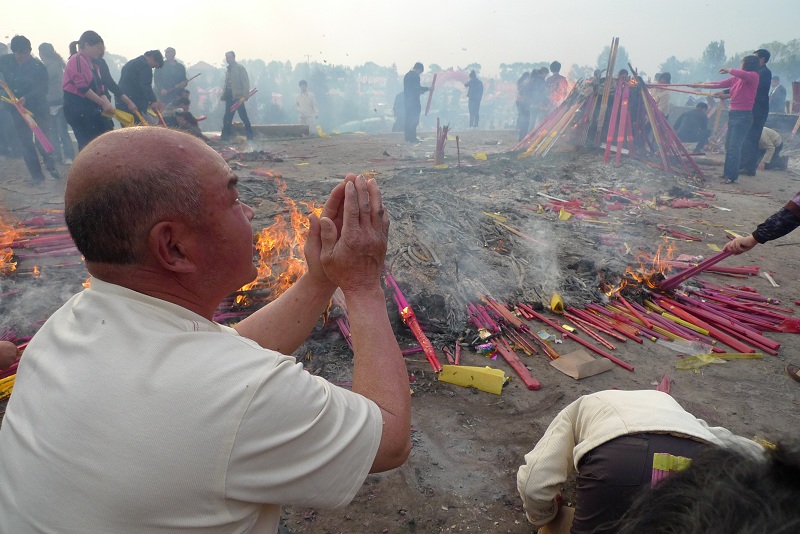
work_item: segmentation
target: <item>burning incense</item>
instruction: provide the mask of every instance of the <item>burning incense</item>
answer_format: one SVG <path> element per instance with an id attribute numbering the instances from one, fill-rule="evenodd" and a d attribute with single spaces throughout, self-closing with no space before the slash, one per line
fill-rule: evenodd
<path id="1" fill-rule="evenodd" d="M 393 296 L 397 305 L 404 323 L 408 326 L 423 349 L 427 359 L 436 373 L 440 372 L 443 367 L 437 357 L 434 349 L 430 341 L 422 330 L 413 311 L 401 291 L 395 280 L 390 272 L 386 270 L 384 275 L 387 285 L 391 287 L 394 293 Z"/>
<path id="2" fill-rule="evenodd" d="M 660 290 L 668 291 L 673 289 L 690 278 L 700 273 L 733 254 L 727 251 L 723 251 L 698 264 L 694 267 L 666 279 L 658 285 Z"/>

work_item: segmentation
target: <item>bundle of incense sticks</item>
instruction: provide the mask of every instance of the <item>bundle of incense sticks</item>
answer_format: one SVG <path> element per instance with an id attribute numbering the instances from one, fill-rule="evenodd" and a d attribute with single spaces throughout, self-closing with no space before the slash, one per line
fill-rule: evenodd
<path id="1" fill-rule="evenodd" d="M 242 97 L 230 107 L 230 111 L 232 112 L 234 111 L 243 104 L 247 100 L 243 97 Z M 250 90 L 247 98 L 251 97 L 258 92 L 258 88 L 254 88 Z"/>
<path id="2" fill-rule="evenodd" d="M 700 273 L 733 254 L 727 251 L 723 251 L 699 263 L 694 267 L 688 269 L 682 272 L 672 276 L 666 279 L 659 284 L 659 288 L 664 291 L 668 291 L 675 288 L 690 278 Z"/>

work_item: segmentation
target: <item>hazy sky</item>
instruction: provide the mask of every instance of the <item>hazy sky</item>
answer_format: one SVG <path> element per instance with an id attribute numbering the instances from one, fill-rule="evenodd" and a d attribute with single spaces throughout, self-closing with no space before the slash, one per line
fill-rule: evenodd
<path id="1" fill-rule="evenodd" d="M 175 46 L 178 58 L 190 64 L 201 60 L 222 65 L 225 50 L 235 50 L 239 59 L 289 60 L 295 63 L 307 60 L 354 66 L 370 61 L 383 65 L 396 64 L 401 75 L 417 61 L 444 67 L 481 63 L 484 76 L 497 74 L 500 63 L 559 59 L 567 69 L 573 63 L 594 65 L 602 49 L 617 35 L 636 67 L 653 75 L 662 61 L 675 54 L 679 59 L 698 58 L 709 41 L 724 40 L 728 54 L 755 48 L 762 43 L 800 38 L 800 0 L 772 0 L 762 3 L 749 0 L 674 0 L 655 2 L 651 0 L 459 0 L 407 0 L 403 1 L 321 0 L 218 1 L 140 0 L 128 4 L 98 3 L 70 3 L 63 0 L 31 0 L 36 9 L 23 15 L 12 15 L 11 0 L 0 0 L 0 40 L 6 42 L 17 33 L 28 36 L 35 48 L 43 41 L 51 42 L 66 57 L 68 43 L 89 28 L 103 36 L 109 52 L 132 58 L 149 49 Z"/>

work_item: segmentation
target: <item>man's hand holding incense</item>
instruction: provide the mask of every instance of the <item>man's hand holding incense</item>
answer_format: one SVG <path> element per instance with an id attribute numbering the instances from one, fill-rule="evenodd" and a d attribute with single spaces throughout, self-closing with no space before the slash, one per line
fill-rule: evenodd
<path id="1" fill-rule="evenodd" d="M 752 235 L 748 236 L 738 237 L 730 241 L 725 245 L 724 250 L 733 254 L 737 255 L 750 250 L 755 247 L 758 243 Z"/>

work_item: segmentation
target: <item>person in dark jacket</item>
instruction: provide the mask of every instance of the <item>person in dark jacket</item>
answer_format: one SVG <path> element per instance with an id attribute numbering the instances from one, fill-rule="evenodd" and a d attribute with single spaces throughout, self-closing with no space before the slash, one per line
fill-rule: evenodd
<path id="1" fill-rule="evenodd" d="M 20 34 L 11 39 L 10 46 L 12 54 L 0 56 L 0 77 L 24 107 L 31 113 L 42 132 L 49 138 L 49 107 L 47 103 L 48 81 L 47 69 L 42 62 L 31 55 L 32 47 L 30 40 Z M 34 141 L 34 134 L 27 122 L 14 106 L 5 102 L 0 102 L 0 106 L 4 106 L 10 116 L 23 150 L 23 158 L 34 183 L 44 182 L 44 177 Z M 60 178 L 53 155 L 42 150 L 45 167 L 54 178 Z M 6 96 L 5 91 L 0 91 Z"/>
<path id="2" fill-rule="evenodd" d="M 706 114 L 709 106 L 704 102 L 699 102 L 694 109 L 679 116 L 673 127 L 682 142 L 696 142 L 694 153 L 702 152 L 710 136 L 711 132 L 708 128 L 708 118 Z"/>
<path id="3" fill-rule="evenodd" d="M 156 91 L 156 95 L 163 104 L 168 105 L 172 103 L 175 99 L 179 98 L 182 91 L 188 83 L 185 66 L 176 60 L 176 52 L 174 48 L 169 47 L 164 50 L 164 63 L 162 67 L 154 72 L 154 79 Z"/>
<path id="4" fill-rule="evenodd" d="M 419 123 L 419 118 L 421 110 L 420 96 L 425 92 L 429 91 L 429 87 L 422 87 L 420 81 L 420 74 L 425 71 L 422 63 L 417 62 L 409 72 L 405 75 L 403 80 L 404 86 L 405 120 L 404 124 L 405 142 L 416 143 L 420 141 L 417 138 L 416 130 Z"/>
<path id="5" fill-rule="evenodd" d="M 127 108 L 128 112 L 134 114 L 139 111 L 137 106 L 124 94 L 120 87 L 111 74 L 108 64 L 104 58 L 105 48 L 103 48 L 103 52 L 101 56 L 91 61 L 98 67 L 105 96 L 110 100 L 112 93 L 115 98 L 115 102 L 122 102 Z M 113 120 L 109 117 L 104 117 L 108 125 L 108 131 L 113 130 L 114 126 Z"/>
<path id="6" fill-rule="evenodd" d="M 62 82 L 64 70 L 66 65 L 63 59 L 56 51 L 53 45 L 45 42 L 40 44 L 38 48 L 40 58 L 46 67 L 48 74 L 48 82 L 47 103 L 49 107 L 49 114 L 52 135 L 50 139 L 55 148 L 54 157 L 60 163 L 71 164 L 75 154 L 73 143 L 68 131 L 66 119 L 64 115 L 63 106 L 64 101 L 63 96 Z"/>
<path id="7" fill-rule="evenodd" d="M 786 111 L 785 105 L 787 94 L 786 88 L 781 84 L 780 77 L 776 76 L 773 76 L 769 96 L 769 109 L 770 113 L 785 113 Z"/>
<path id="8" fill-rule="evenodd" d="M 769 113 L 769 94 L 771 86 L 772 74 L 766 65 L 770 58 L 770 52 L 764 49 L 755 50 L 754 54 L 759 60 L 759 80 L 755 100 L 753 106 L 753 121 L 742 146 L 742 151 L 740 167 L 741 173 L 750 176 L 755 176 L 759 155 L 759 141 Z"/>
<path id="9" fill-rule="evenodd" d="M 479 124 L 479 110 L 484 88 L 482 83 L 477 77 L 475 70 L 472 70 L 469 74 L 469 80 L 465 83 L 465 87 L 467 87 L 468 106 L 470 118 L 469 127 L 477 128 Z"/>
<path id="10" fill-rule="evenodd" d="M 134 103 L 140 114 L 148 120 L 146 112 L 148 108 L 160 111 L 163 107 L 158 101 L 153 90 L 153 70 L 163 67 L 164 60 L 160 50 L 151 50 L 140 56 L 127 62 L 122 69 L 119 84 L 120 89 Z M 118 108 L 124 111 L 136 114 L 129 108 L 124 99 L 117 103 Z"/>

